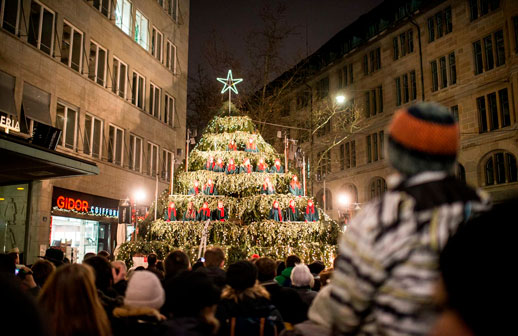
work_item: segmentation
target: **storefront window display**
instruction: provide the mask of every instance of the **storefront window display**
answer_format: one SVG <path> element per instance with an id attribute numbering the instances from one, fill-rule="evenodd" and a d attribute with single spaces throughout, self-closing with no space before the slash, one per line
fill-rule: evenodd
<path id="1" fill-rule="evenodd" d="M 66 254 L 71 254 L 73 259 L 77 262 L 81 262 L 85 254 L 90 252 L 97 253 L 99 243 L 98 239 L 99 231 L 99 222 L 95 221 L 73 218 L 68 217 L 52 216 L 51 241 L 52 246 L 58 246 L 64 249 Z"/>
<path id="2" fill-rule="evenodd" d="M 27 205 L 28 195 L 28 184 L 19 184 L 17 185 L 0 186 L 0 253 L 7 253 L 17 247 L 22 254 L 25 248 L 26 224 Z"/>

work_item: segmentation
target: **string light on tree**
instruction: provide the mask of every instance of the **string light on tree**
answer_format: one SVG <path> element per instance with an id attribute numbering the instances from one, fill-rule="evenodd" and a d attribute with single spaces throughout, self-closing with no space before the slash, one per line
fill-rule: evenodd
<path id="1" fill-rule="evenodd" d="M 236 85 L 243 81 L 243 78 L 233 79 L 232 72 L 232 70 L 229 70 L 226 78 L 217 78 L 218 81 L 224 84 L 224 86 L 220 94 L 224 94 L 227 90 L 228 91 L 229 97 L 229 116 L 231 112 L 231 94 L 232 90 L 235 94 L 238 94 L 238 91 Z"/>

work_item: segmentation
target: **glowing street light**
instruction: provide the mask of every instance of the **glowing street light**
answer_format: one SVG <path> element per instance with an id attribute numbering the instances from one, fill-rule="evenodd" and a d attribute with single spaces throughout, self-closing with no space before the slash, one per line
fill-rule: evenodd
<path id="1" fill-rule="evenodd" d="M 341 104 L 345 103 L 346 99 L 347 98 L 343 95 L 337 95 L 335 98 L 337 104 L 341 105 Z"/>
<path id="2" fill-rule="evenodd" d="M 339 197 L 339 201 L 341 205 L 347 208 L 348 208 L 351 202 L 350 196 L 347 194 L 341 194 Z"/>
<path id="3" fill-rule="evenodd" d="M 140 190 L 135 191 L 134 196 L 135 202 L 141 202 L 146 199 L 146 194 L 144 190 L 142 189 L 138 189 Z"/>

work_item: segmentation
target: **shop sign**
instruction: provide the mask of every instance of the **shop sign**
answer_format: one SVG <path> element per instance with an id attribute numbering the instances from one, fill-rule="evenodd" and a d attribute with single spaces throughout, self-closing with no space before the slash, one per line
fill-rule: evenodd
<path id="1" fill-rule="evenodd" d="M 0 117 L 0 127 L 4 128 L 6 133 L 9 133 L 10 130 L 16 132 L 20 132 L 20 127 L 19 122 L 16 118 L 15 116 L 7 115 L 1 112 Z"/>
<path id="2" fill-rule="evenodd" d="M 100 216 L 118 218 L 118 205 L 119 201 L 98 196 L 87 194 L 65 189 L 54 187 L 52 201 L 52 205 L 55 210 L 69 211 L 80 214 L 96 216 Z"/>

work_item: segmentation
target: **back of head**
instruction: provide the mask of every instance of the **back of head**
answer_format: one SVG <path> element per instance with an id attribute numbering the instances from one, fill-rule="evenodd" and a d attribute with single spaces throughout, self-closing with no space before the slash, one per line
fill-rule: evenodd
<path id="1" fill-rule="evenodd" d="M 311 273 L 313 274 L 317 274 L 317 275 L 325 269 L 325 266 L 323 262 L 321 261 L 314 261 L 314 262 L 308 265 L 308 267 Z"/>
<path id="2" fill-rule="evenodd" d="M 449 110 L 445 107 L 436 103 L 422 102 L 405 109 L 398 110 L 394 115 L 389 130 L 389 136 L 388 155 L 391 165 L 402 174 L 410 176 L 425 171 L 441 171 L 452 172 L 456 158 L 460 141 L 458 126 Z"/>
<path id="3" fill-rule="evenodd" d="M 301 263 L 301 259 L 297 256 L 295 255 L 291 255 L 287 257 L 286 262 L 285 264 L 286 268 L 294 267 L 297 264 Z"/>
<path id="4" fill-rule="evenodd" d="M 151 272 L 143 270 L 145 271 L 134 272 L 130 279 L 126 291 L 124 301 L 125 305 L 136 307 L 147 307 L 159 310 L 165 302 L 165 292 L 157 276 Z"/>
<path id="5" fill-rule="evenodd" d="M 213 248 L 207 249 L 204 255 L 205 261 L 205 266 L 208 267 L 221 267 L 223 263 L 225 260 L 225 256 L 224 252 L 221 248 L 215 247 Z"/>
<path id="6" fill-rule="evenodd" d="M 256 283 L 257 279 L 257 267 L 252 263 L 248 261 L 239 261 L 228 266 L 227 275 L 227 284 L 235 290 L 240 291 L 253 287 Z"/>
<path id="7" fill-rule="evenodd" d="M 32 265 L 31 270 L 33 273 L 33 277 L 36 283 L 39 287 L 43 287 L 44 284 L 48 278 L 56 268 L 52 263 L 46 260 L 42 259 L 37 261 Z"/>
<path id="8" fill-rule="evenodd" d="M 112 285 L 113 280 L 112 267 L 109 261 L 105 257 L 99 256 L 94 256 L 83 261 L 83 264 L 87 264 L 93 268 L 95 273 L 95 284 L 98 289 L 104 292 L 108 290 Z"/>
<path id="9" fill-rule="evenodd" d="M 152 253 L 147 256 L 148 267 L 151 266 L 155 266 L 157 262 L 157 255 L 154 253 Z"/>
<path id="10" fill-rule="evenodd" d="M 74 335 L 78 334 L 87 335 L 107 335 L 111 334 L 110 326 L 105 312 L 98 297 L 94 282 L 94 274 L 92 269 L 88 265 L 74 264 L 60 266 L 51 275 L 44 286 L 39 297 L 39 305 L 45 314 L 45 319 L 52 335 Z"/>
<path id="11" fill-rule="evenodd" d="M 258 271 L 258 280 L 261 282 L 273 280 L 276 275 L 276 269 L 277 267 L 275 261 L 269 258 L 265 257 L 258 259 L 255 263 L 256 266 Z"/>
<path id="12" fill-rule="evenodd" d="M 307 265 L 303 264 L 297 264 L 293 269 L 291 273 L 291 280 L 292 286 L 299 287 L 307 287 L 305 286 L 313 287 L 314 285 L 314 277 L 311 273 Z"/>
<path id="13" fill-rule="evenodd" d="M 95 256 L 96 256 L 96 254 L 91 252 L 87 253 L 86 253 L 83 258 L 83 261 Z"/>
<path id="14" fill-rule="evenodd" d="M 180 273 L 189 269 L 190 264 L 188 256 L 184 252 L 177 250 L 172 252 L 166 257 L 165 262 L 165 277 L 168 278 L 173 277 Z"/>
<path id="15" fill-rule="evenodd" d="M 109 260 L 110 261 L 111 256 L 109 252 L 105 250 L 100 250 L 102 251 L 99 251 L 97 255 L 105 258 Z"/>

